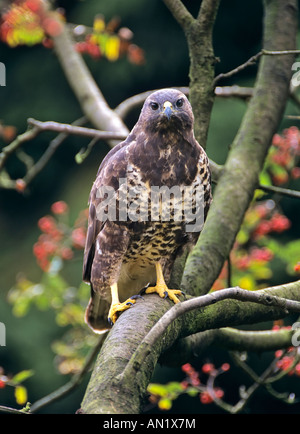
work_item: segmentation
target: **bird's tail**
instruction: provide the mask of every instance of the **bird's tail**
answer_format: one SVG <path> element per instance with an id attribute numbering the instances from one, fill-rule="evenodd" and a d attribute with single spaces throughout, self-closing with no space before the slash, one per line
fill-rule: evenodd
<path id="1" fill-rule="evenodd" d="M 110 307 L 110 303 L 111 302 L 107 301 L 91 288 L 91 297 L 87 306 L 85 316 L 85 321 L 94 332 L 100 334 L 105 332 L 111 328 L 109 324 L 107 318 Z"/>

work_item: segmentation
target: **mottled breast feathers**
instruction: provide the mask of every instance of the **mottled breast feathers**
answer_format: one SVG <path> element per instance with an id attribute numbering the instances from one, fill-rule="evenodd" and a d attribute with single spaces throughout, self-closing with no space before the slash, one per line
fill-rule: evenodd
<path id="1" fill-rule="evenodd" d="M 100 332 L 108 327 L 107 314 L 115 294 L 112 289 L 117 287 L 120 301 L 126 300 L 149 283 L 157 281 L 157 263 L 162 267 L 164 277 L 167 283 L 176 256 L 187 246 L 195 244 L 203 225 L 190 230 L 198 215 L 202 214 L 204 223 L 211 201 L 211 189 L 209 163 L 205 152 L 195 139 L 193 131 L 194 120 L 191 106 L 185 95 L 175 89 L 163 89 L 152 94 L 146 99 L 137 123 L 127 138 L 108 153 L 101 164 L 89 197 L 89 218 L 83 268 L 83 279 L 91 284 L 91 298 L 87 311 L 86 319 L 93 329 Z M 188 220 L 187 216 L 193 215 L 194 220 Z"/>

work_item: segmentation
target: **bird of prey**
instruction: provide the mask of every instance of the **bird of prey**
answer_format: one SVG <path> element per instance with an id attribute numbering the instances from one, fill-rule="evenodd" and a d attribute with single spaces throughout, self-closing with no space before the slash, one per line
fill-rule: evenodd
<path id="1" fill-rule="evenodd" d="M 186 96 L 176 89 L 163 89 L 153 93 L 146 99 L 137 122 L 127 138 L 112 149 L 102 161 L 90 194 L 88 228 L 84 255 L 83 280 L 91 284 L 91 296 L 86 312 L 85 322 L 97 333 L 102 333 L 113 325 L 121 312 L 129 308 L 136 302 L 137 294 L 144 288 L 145 294 L 155 292 L 162 298 L 168 297 L 176 304 L 182 292 L 177 289 L 169 289 L 167 285 L 175 259 L 186 247 L 195 245 L 203 225 L 197 223 L 205 220 L 211 201 L 211 179 L 208 159 L 206 153 L 195 139 L 193 129 L 194 119 L 191 106 Z"/>

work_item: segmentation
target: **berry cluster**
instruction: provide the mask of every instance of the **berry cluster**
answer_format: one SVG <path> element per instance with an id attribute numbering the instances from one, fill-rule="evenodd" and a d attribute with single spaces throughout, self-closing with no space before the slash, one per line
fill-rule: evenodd
<path id="1" fill-rule="evenodd" d="M 182 366 L 182 371 L 186 374 L 186 378 L 179 383 L 177 382 L 171 382 L 165 385 L 151 383 L 148 387 L 148 391 L 150 394 L 150 402 L 158 406 L 162 410 L 169 410 L 172 406 L 172 402 L 182 394 L 186 394 L 192 397 L 199 396 L 200 402 L 203 404 L 209 404 L 222 399 L 224 395 L 224 391 L 218 387 L 212 387 L 209 385 L 209 379 L 213 379 L 213 385 L 216 378 L 223 373 L 228 371 L 230 367 L 229 363 L 225 363 L 218 369 L 211 363 L 207 363 L 203 364 L 200 374 L 190 363 L 187 363 Z M 203 377 L 200 381 L 200 376 Z"/>
<path id="2" fill-rule="evenodd" d="M 70 226 L 67 221 L 68 211 L 68 205 L 63 201 L 58 201 L 51 206 L 51 210 L 54 216 L 48 215 L 39 219 L 38 226 L 42 233 L 39 237 L 38 241 L 33 245 L 33 252 L 37 260 L 38 264 L 43 271 L 49 271 L 52 259 L 55 257 L 59 257 L 64 260 L 71 260 L 74 256 L 74 249 L 83 249 L 85 244 L 87 213 L 85 210 L 80 213 L 79 217 L 76 221 L 74 227 Z"/>
<path id="3" fill-rule="evenodd" d="M 33 370 L 25 370 L 18 373 L 13 376 L 9 375 L 5 375 L 4 369 L 0 365 L 0 389 L 4 389 L 7 385 L 14 388 L 14 393 L 17 404 L 22 405 L 26 404 L 27 400 L 27 389 L 22 383 L 33 375 Z"/>
<path id="4" fill-rule="evenodd" d="M 300 133 L 297 127 L 293 126 L 283 131 L 283 135 L 276 134 L 274 135 L 272 145 L 265 166 L 265 173 L 268 173 L 272 181 L 276 185 L 281 185 L 287 183 L 290 177 L 297 180 L 300 176 L 300 167 L 295 167 L 300 154 Z"/>
<path id="5" fill-rule="evenodd" d="M 128 61 L 135 64 L 141 65 L 145 62 L 144 53 L 142 49 L 131 42 L 133 35 L 132 31 L 129 29 L 124 27 L 117 30 L 119 23 L 119 19 L 113 18 L 107 25 L 102 14 L 95 17 L 92 33 L 85 34 L 86 27 L 82 26 L 79 26 L 74 29 L 75 37 L 78 32 L 81 39 L 83 35 L 85 40 L 78 41 L 75 45 L 77 51 L 88 55 L 95 59 L 99 59 L 103 57 L 111 61 L 115 61 L 127 54 Z"/>
<path id="6" fill-rule="evenodd" d="M 50 11 L 42 0 L 26 0 L 24 1 L 16 1 L 11 4 L 6 12 L 1 16 L 0 39 L 5 42 L 11 47 L 15 47 L 19 45 L 32 45 L 41 43 L 48 37 L 53 37 L 58 35 L 62 30 L 61 13 Z"/>
<path id="7" fill-rule="evenodd" d="M 249 208 L 245 216 L 243 224 L 238 234 L 232 251 L 230 257 L 232 268 L 232 272 L 234 283 L 245 289 L 254 289 L 264 281 L 269 279 L 272 275 L 271 262 L 275 256 L 268 243 L 270 235 L 279 234 L 289 229 L 291 225 L 290 220 L 278 210 L 273 200 L 267 200 L 254 202 Z M 228 263 L 225 264 L 218 278 L 213 285 L 214 290 L 222 289 L 227 286 L 228 268 Z"/>
<path id="8" fill-rule="evenodd" d="M 275 352 L 276 364 L 276 368 L 280 371 L 284 371 L 287 375 L 291 376 L 293 375 L 300 376 L 300 371 L 299 352 L 298 347 L 292 346 L 284 350 L 278 350 Z M 282 321 L 278 321 L 273 324 L 272 330 L 283 330 L 281 329 L 291 330 L 291 326 L 283 326 Z"/>

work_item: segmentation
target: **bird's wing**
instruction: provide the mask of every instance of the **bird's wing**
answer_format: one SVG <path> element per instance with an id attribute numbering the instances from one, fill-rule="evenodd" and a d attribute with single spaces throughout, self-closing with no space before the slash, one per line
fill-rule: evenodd
<path id="1" fill-rule="evenodd" d="M 83 280 L 90 283 L 91 269 L 95 253 L 95 243 L 98 235 L 103 228 L 106 222 L 100 219 L 107 205 L 106 196 L 105 192 L 114 191 L 118 190 L 118 185 L 119 179 L 125 176 L 126 170 L 126 165 L 124 149 L 127 146 L 132 142 L 128 139 L 114 147 L 106 156 L 103 160 L 100 166 L 89 197 L 89 213 L 88 224 L 83 264 Z"/>

